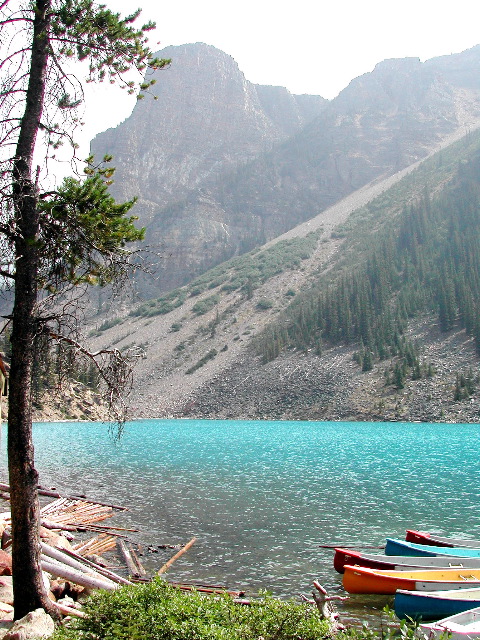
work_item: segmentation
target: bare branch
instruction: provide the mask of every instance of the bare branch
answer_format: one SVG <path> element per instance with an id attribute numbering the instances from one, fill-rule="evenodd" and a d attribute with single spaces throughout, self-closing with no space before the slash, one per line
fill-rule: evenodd
<path id="1" fill-rule="evenodd" d="M 123 397 L 129 393 L 133 380 L 133 371 L 134 365 L 138 358 L 143 356 L 143 352 L 139 350 L 130 350 L 124 353 L 117 349 L 103 349 L 93 353 L 75 339 L 55 332 L 46 328 L 51 339 L 69 346 L 74 352 L 74 357 L 80 354 L 89 360 L 96 368 L 99 375 L 106 387 L 105 398 L 120 425 L 126 420 L 126 404 Z"/>

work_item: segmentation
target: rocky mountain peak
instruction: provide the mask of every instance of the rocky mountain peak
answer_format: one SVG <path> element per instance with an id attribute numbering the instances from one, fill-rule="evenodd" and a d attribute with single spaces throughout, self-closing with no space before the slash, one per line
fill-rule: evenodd
<path id="1" fill-rule="evenodd" d="M 388 74 L 395 73 L 402 73 L 416 71 L 419 67 L 421 65 L 420 58 L 416 57 L 407 57 L 405 58 L 396 58 L 386 59 L 380 62 L 375 65 L 373 73 L 384 73 Z"/>
<path id="2" fill-rule="evenodd" d="M 155 72 L 156 83 L 152 90 L 156 100 L 147 98 L 137 103 L 130 118 L 117 127 L 97 135 L 91 144 L 92 152 L 99 157 L 107 153 L 113 154 L 117 172 L 113 193 L 117 198 L 124 199 L 136 195 L 141 197 L 137 212 L 143 225 L 149 222 L 157 211 L 173 201 L 180 200 L 190 190 L 214 181 L 219 172 L 250 160 L 290 135 L 321 110 L 324 101 L 319 97 L 316 103 L 304 99 L 296 100 L 286 89 L 257 87 L 247 80 L 232 57 L 212 46 L 202 43 L 167 47 L 155 55 L 173 60 L 169 68 Z"/>
<path id="3" fill-rule="evenodd" d="M 139 195 L 135 213 L 147 228 L 146 243 L 159 257 L 154 280 L 142 284 L 142 294 L 146 299 L 182 284 L 213 265 L 273 238 L 317 214 L 335 202 L 381 176 L 390 175 L 420 159 L 438 146 L 441 141 L 480 117 L 480 48 L 420 63 L 419 58 L 391 59 L 378 63 L 372 72 L 355 79 L 331 102 L 316 96 L 295 96 L 283 87 L 253 85 L 247 80 L 232 57 L 214 47 L 200 43 L 165 48 L 157 55 L 173 59 L 169 69 L 157 72 L 156 99 L 139 101 L 130 117 L 118 127 L 98 135 L 91 144 L 96 157 L 112 153 L 117 170 L 113 193 L 119 200 Z"/>

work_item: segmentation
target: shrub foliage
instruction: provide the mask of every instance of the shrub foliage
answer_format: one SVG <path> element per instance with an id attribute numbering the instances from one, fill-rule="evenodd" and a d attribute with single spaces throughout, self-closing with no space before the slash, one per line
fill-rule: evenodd
<path id="1" fill-rule="evenodd" d="M 317 610 L 308 604 L 277 600 L 267 595 L 250 606 L 244 606 L 234 603 L 230 596 L 206 596 L 196 592 L 182 592 L 157 578 L 150 583 L 129 587 L 124 587 L 114 592 L 96 592 L 85 605 L 87 616 L 56 632 L 55 640 L 101 639 L 108 640 L 238 640 L 257 639 L 261 637 L 265 640 L 319 640 L 329 634 L 329 624 L 319 617 Z"/>

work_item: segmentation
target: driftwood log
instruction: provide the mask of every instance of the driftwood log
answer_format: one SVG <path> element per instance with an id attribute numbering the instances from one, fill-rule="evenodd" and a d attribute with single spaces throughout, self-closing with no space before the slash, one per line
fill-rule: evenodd
<path id="1" fill-rule="evenodd" d="M 42 569 L 53 576 L 62 578 L 70 581 L 89 589 L 102 589 L 111 591 L 117 589 L 119 585 L 102 576 L 98 577 L 82 572 L 42 554 L 41 559 Z"/>
<path id="2" fill-rule="evenodd" d="M 118 547 L 126 563 L 128 571 L 130 576 L 135 578 L 139 578 L 146 575 L 146 571 L 140 562 L 136 554 L 133 549 L 129 549 L 126 543 L 123 539 L 118 539 Z"/>
<path id="3" fill-rule="evenodd" d="M 63 615 L 67 616 L 71 616 L 83 618 L 87 615 L 82 611 L 67 606 L 56 602 L 55 605 Z"/>
<path id="4" fill-rule="evenodd" d="M 82 500 L 90 503 L 109 507 L 113 509 L 125 511 L 129 509 L 122 506 L 111 504 L 88 498 L 85 496 L 63 496 L 59 493 L 55 491 L 43 489 L 42 487 L 38 487 L 37 490 L 38 494 L 44 496 L 48 497 L 61 498 L 65 498 L 71 500 Z M 10 492 L 10 487 L 8 484 L 0 483 L 0 491 Z"/>
<path id="5" fill-rule="evenodd" d="M 140 578 L 146 576 L 147 572 L 141 563 L 133 547 L 130 547 L 130 551 L 133 561 L 137 568 L 137 572 Z"/>
<path id="6" fill-rule="evenodd" d="M 68 550 L 63 550 L 66 555 L 71 557 L 92 568 L 98 573 L 103 576 L 108 578 L 114 582 L 116 582 L 119 584 L 132 585 L 133 583 L 125 578 L 102 566 L 96 563 L 91 560 L 80 555 L 72 551 Z"/>
<path id="7" fill-rule="evenodd" d="M 194 536 L 190 541 L 186 544 L 168 561 L 163 565 L 157 573 L 157 575 L 161 575 L 166 572 L 173 563 L 187 551 L 191 548 L 191 546 L 195 543 L 196 539 Z"/>
<path id="8" fill-rule="evenodd" d="M 344 627 L 339 621 L 339 615 L 332 603 L 333 600 L 342 601 L 348 599 L 347 597 L 337 595 L 329 596 L 326 590 L 318 581 L 314 581 L 315 590 L 312 592 L 313 600 L 311 600 L 305 596 L 302 596 L 304 600 L 315 604 L 317 607 L 321 617 L 327 620 L 331 623 L 333 631 L 339 631 L 344 629 Z"/>
<path id="9" fill-rule="evenodd" d="M 94 575 L 97 573 L 92 567 L 87 566 L 81 562 L 77 559 L 69 556 L 58 549 L 47 544 L 42 542 L 41 545 L 42 553 L 46 556 L 82 572 L 87 574 Z"/>

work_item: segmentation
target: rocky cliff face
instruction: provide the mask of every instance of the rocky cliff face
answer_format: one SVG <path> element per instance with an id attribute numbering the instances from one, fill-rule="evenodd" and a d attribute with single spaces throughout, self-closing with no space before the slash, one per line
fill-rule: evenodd
<path id="1" fill-rule="evenodd" d="M 122 320 L 92 333 L 90 348 L 94 351 L 113 346 L 125 351 L 134 344 L 141 345 L 146 357 L 137 362 L 132 393 L 127 402 L 134 418 L 173 417 L 243 419 L 382 420 L 477 422 L 480 414 L 480 387 L 472 396 L 457 400 L 453 394 L 459 372 L 478 371 L 478 358 L 473 337 L 458 327 L 446 333 L 440 331 L 437 318 L 426 315 L 411 319 L 405 333 L 411 343 L 418 345 L 422 363 L 434 363 L 435 375 L 407 380 L 403 389 L 385 383 L 398 360 L 397 356 L 376 362 L 372 371 L 363 372 L 354 357 L 360 345 L 351 344 L 330 348 L 326 342 L 321 355 L 313 348 L 283 351 L 277 359 L 264 363 L 256 342 L 272 323 L 278 327 L 282 312 L 318 281 L 319 275 L 334 272 L 347 274 L 363 263 L 362 250 L 353 247 L 360 235 L 362 247 L 367 245 L 365 228 L 371 244 L 377 242 L 379 225 L 398 230 L 395 220 L 400 210 L 421 198 L 427 180 L 433 192 L 446 180 L 445 166 L 456 167 L 463 162 L 472 148 L 478 149 L 478 133 L 461 139 L 455 148 L 465 150 L 465 154 L 453 155 L 445 146 L 415 173 L 415 165 L 357 191 L 312 219 L 296 227 L 255 252 L 256 260 L 268 260 L 266 254 L 277 245 L 314 234 L 315 248 L 299 262 L 278 270 L 250 292 L 222 287 L 234 274 L 236 267 L 230 263 L 222 267 L 227 273 L 210 273 L 193 296 L 187 290 L 179 306 L 172 305 L 169 312 L 160 312 L 153 303 L 144 304 L 145 313 L 126 315 Z M 205 303 L 213 297 L 217 298 L 214 307 Z M 435 177 L 433 167 L 443 168 Z"/>
<path id="2" fill-rule="evenodd" d="M 141 196 L 135 212 L 147 229 L 146 243 L 158 258 L 153 266 L 155 278 L 142 283 L 143 296 L 147 298 L 182 284 L 212 265 L 274 237 L 323 211 L 326 207 L 378 177 L 392 174 L 422 157 L 459 128 L 467 127 L 480 117 L 480 46 L 458 55 L 439 57 L 424 63 L 415 58 L 383 61 L 371 72 L 356 79 L 330 103 L 313 96 L 293 96 L 284 88 L 252 85 L 244 77 L 231 57 L 202 43 L 164 49 L 160 56 L 173 58 L 172 68 L 158 73 L 157 100 L 141 100 L 125 123 L 94 138 L 91 150 L 98 156 L 112 152 L 117 170 L 114 194 L 119 198 Z"/>
<path id="3" fill-rule="evenodd" d="M 143 223 L 150 221 L 152 214 L 166 205 L 181 200 L 191 189 L 213 183 L 219 173 L 249 161 L 298 130 L 309 120 L 320 112 L 325 101 L 319 97 L 298 100 L 282 87 L 266 87 L 256 86 L 247 81 L 232 58 L 214 47 L 198 43 L 163 49 L 159 55 L 164 58 L 172 58 L 172 64 L 168 69 L 157 72 L 157 83 L 153 89 L 156 100 L 148 98 L 137 103 L 130 118 L 117 127 L 100 134 L 92 141 L 92 150 L 98 157 L 105 152 L 113 154 L 117 168 L 117 177 L 114 191 L 118 198 L 139 195 L 142 201 L 139 211 Z"/>

